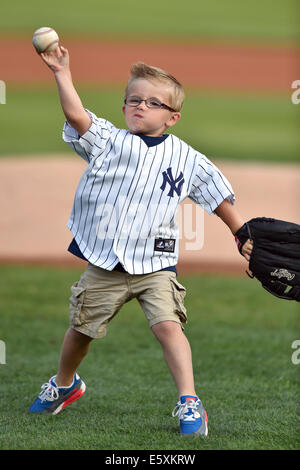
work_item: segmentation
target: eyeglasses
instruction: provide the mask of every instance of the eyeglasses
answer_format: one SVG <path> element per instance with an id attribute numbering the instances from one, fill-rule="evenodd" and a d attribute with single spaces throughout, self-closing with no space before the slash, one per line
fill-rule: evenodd
<path id="1" fill-rule="evenodd" d="M 175 110 L 167 105 L 154 98 L 144 99 L 142 99 L 138 97 L 133 96 L 133 97 L 126 98 L 124 101 L 125 104 L 132 107 L 136 107 L 141 104 L 144 100 L 146 106 L 149 108 L 154 109 L 166 109 L 175 112 Z"/>

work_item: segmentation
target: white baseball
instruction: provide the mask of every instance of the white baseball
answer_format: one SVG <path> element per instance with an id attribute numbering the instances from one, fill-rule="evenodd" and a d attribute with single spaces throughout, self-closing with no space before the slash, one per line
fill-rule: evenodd
<path id="1" fill-rule="evenodd" d="M 54 29 L 50 27 L 42 27 L 35 31 L 33 35 L 32 40 L 33 45 L 38 53 L 44 52 L 48 52 L 52 51 L 56 49 L 58 45 L 59 39 L 58 35 Z"/>

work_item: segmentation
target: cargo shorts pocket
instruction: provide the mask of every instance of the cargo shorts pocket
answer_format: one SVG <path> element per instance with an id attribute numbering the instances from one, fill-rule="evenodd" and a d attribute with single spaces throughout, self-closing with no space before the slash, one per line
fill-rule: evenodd
<path id="1" fill-rule="evenodd" d="M 186 323 L 187 321 L 187 316 L 186 309 L 184 305 L 184 301 L 186 293 L 186 291 L 185 287 L 180 284 L 177 280 L 172 278 L 171 283 L 175 305 L 175 312 L 179 315 L 181 322 Z"/>
<path id="2" fill-rule="evenodd" d="M 71 292 L 72 294 L 69 300 L 70 302 L 70 324 L 73 326 L 78 326 L 82 325 L 83 321 L 82 314 L 82 309 L 84 301 L 86 290 L 86 288 L 82 286 L 78 286 L 79 282 L 75 282 L 72 286 L 71 288 Z"/>

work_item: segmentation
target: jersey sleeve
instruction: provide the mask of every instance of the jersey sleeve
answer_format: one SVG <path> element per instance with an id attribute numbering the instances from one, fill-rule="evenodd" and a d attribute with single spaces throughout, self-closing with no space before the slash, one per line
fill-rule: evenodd
<path id="1" fill-rule="evenodd" d="M 79 155 L 86 161 L 89 163 L 92 159 L 100 156 L 104 151 L 112 131 L 115 127 L 113 124 L 106 120 L 98 117 L 93 113 L 88 110 L 85 111 L 90 115 L 92 122 L 90 127 L 84 135 L 80 136 L 76 130 L 66 121 L 63 130 L 63 140 Z"/>
<path id="2" fill-rule="evenodd" d="M 232 204 L 234 204 L 235 198 L 234 192 L 228 180 L 216 166 L 208 159 L 203 155 L 199 153 L 196 159 L 195 171 L 194 172 L 190 192 L 188 197 L 196 203 L 202 206 L 209 214 L 213 214 L 216 208 L 226 199 Z"/>

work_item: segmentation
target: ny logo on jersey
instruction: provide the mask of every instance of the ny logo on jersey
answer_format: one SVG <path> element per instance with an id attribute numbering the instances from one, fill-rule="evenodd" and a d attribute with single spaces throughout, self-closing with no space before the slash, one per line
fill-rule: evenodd
<path id="1" fill-rule="evenodd" d="M 181 171 L 179 176 L 174 180 L 171 167 L 167 169 L 167 171 L 163 171 L 162 176 L 163 174 L 163 181 L 162 186 L 159 188 L 164 191 L 164 188 L 165 190 L 167 182 L 170 186 L 170 188 L 167 196 L 174 197 L 174 190 L 179 197 L 181 194 L 182 186 L 185 180 L 184 179 L 183 174 Z"/>

